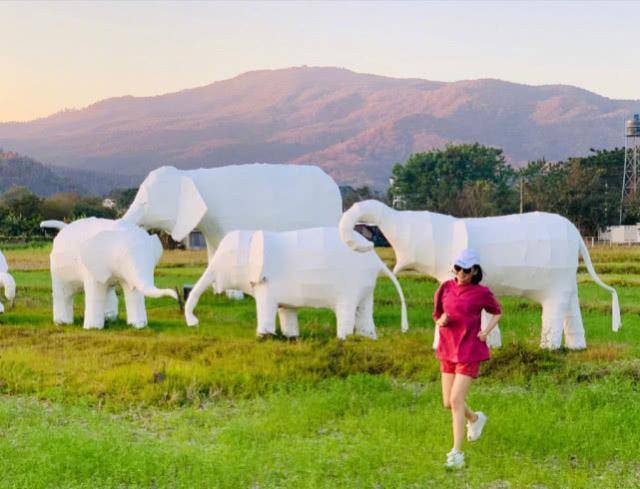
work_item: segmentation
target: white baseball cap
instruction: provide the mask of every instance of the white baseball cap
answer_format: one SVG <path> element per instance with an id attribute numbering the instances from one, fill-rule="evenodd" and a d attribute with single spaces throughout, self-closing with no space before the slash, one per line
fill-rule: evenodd
<path id="1" fill-rule="evenodd" d="M 479 258 L 477 254 L 473 249 L 468 248 L 463 250 L 462 250 L 454 262 L 454 265 L 457 265 L 465 269 L 469 269 L 474 265 L 479 265 L 480 263 Z"/>

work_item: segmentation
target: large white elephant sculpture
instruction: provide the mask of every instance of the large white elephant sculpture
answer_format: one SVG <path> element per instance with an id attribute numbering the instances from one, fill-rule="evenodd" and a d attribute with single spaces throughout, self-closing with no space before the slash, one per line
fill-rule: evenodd
<path id="1" fill-rule="evenodd" d="M 177 293 L 170 289 L 158 289 L 154 284 L 154 269 L 162 254 L 162 245 L 156 235 L 151 236 L 139 227 L 129 223 L 93 217 L 79 220 L 67 225 L 59 221 L 44 221 L 40 227 L 57 228 L 61 230 L 54 240 L 50 257 L 53 297 L 53 316 L 55 324 L 73 324 L 73 296 L 84 288 L 85 298 L 84 329 L 104 328 L 105 318 L 116 318 L 118 313 L 118 300 L 113 287 L 120 282 L 124 293 L 128 324 L 138 328 L 146 327 L 147 319 L 144 296 L 156 298 L 165 296 L 177 299 Z"/>
<path id="2" fill-rule="evenodd" d="M 364 252 L 371 248 L 371 243 L 362 245 L 352 232 L 356 222 L 378 226 L 393 248 L 397 262 L 393 272 L 412 269 L 436 278 L 441 283 L 450 278 L 453 259 L 464 248 L 474 248 L 478 253 L 484 273 L 483 284 L 490 287 L 497 295 L 513 295 L 526 297 L 543 304 L 541 348 L 554 349 L 561 347 L 563 330 L 565 346 L 571 349 L 586 348 L 586 342 L 578 298 L 577 277 L 578 259 L 581 254 L 589 273 L 596 283 L 612 293 L 612 327 L 616 332 L 620 325 L 620 313 L 616 291 L 601 281 L 593 268 L 588 251 L 577 228 L 567 219 L 559 215 L 539 212 L 494 217 L 462 219 L 426 211 L 400 211 L 392 209 L 380 202 L 371 200 L 357 203 L 344 213 L 339 226 L 342 239 L 353 249 Z"/>
<path id="3" fill-rule="evenodd" d="M 301 165 L 249 164 L 206 169 L 182 170 L 167 166 L 159 168 L 149 173 L 141 185 L 135 198 L 122 220 L 150 229 L 160 229 L 170 233 L 174 240 L 181 241 L 195 228 L 203 233 L 211 258 L 220 240 L 229 232 L 238 229 L 261 229 L 273 231 L 283 231 L 321 226 L 337 226 L 342 212 L 342 202 L 339 190 L 334 180 L 318 167 Z"/>
<path id="4" fill-rule="evenodd" d="M 339 189 L 334 180 L 318 167 L 301 165 L 265 164 L 258 163 L 205 169 L 181 170 L 168 166 L 151 171 L 142 183 L 134 200 L 122 220 L 150 229 L 160 229 L 170 233 L 174 240 L 181 241 L 196 229 L 202 232 L 206 242 L 210 261 L 221 239 L 230 231 L 241 229 L 260 229 L 274 231 L 285 231 L 320 226 L 337 226 L 342 212 L 342 201 Z M 227 291 L 231 297 L 240 298 L 234 291 Z"/>
<path id="5" fill-rule="evenodd" d="M 189 325 L 196 325 L 198 321 L 193 312 L 200 296 L 211 284 L 218 293 L 230 288 L 241 290 L 255 298 L 257 310 L 257 332 L 259 336 L 276 333 L 276 312 L 279 316 L 281 329 L 285 336 L 296 337 L 299 333 L 296 309 L 300 307 L 330 308 L 335 311 L 337 320 L 337 336 L 342 339 L 355 332 L 373 338 L 377 336 L 373 316 L 373 295 L 378 273 L 383 272 L 393 281 L 401 300 L 401 327 L 404 332 L 408 328 L 405 303 L 401 288 L 397 280 L 375 252 L 361 254 L 353 252 L 341 241 L 336 227 L 326 228 L 314 228 L 280 233 L 263 231 L 234 231 L 225 236 L 205 272 L 191 291 L 185 306 L 185 317 Z M 363 244 L 367 241 L 361 238 Z"/>
<path id="6" fill-rule="evenodd" d="M 8 272 L 9 268 L 4 255 L 0 251 L 0 284 L 4 289 L 4 293 L 6 298 L 11 302 L 15 299 L 16 284 L 12 276 Z M 4 312 L 4 306 L 0 302 L 0 313 Z"/>

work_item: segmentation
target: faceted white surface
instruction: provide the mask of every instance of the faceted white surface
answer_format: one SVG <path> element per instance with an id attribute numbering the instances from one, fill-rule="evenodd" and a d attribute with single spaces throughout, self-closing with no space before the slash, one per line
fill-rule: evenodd
<path id="1" fill-rule="evenodd" d="M 579 304 L 576 278 L 579 255 L 581 255 L 590 274 L 596 283 L 612 293 L 612 327 L 616 332 L 620 325 L 620 314 L 616 290 L 602 282 L 593 268 L 588 251 L 576 227 L 561 215 L 537 212 L 495 217 L 462 219 L 426 211 L 397 211 L 377 201 L 358 202 L 343 214 L 340 224 L 341 238 L 355 250 L 368 250 L 372 245 L 361 245 L 354 241 L 353 227 L 358 223 L 377 225 L 393 247 L 397 262 L 393 273 L 408 269 L 413 269 L 436 278 L 440 282 L 450 279 L 453 260 L 464 248 L 472 248 L 478 253 L 484 274 L 483 285 L 489 286 L 496 295 L 513 295 L 526 297 L 543 304 L 541 347 L 555 349 L 561 347 L 563 332 L 566 347 L 575 349 L 584 348 L 586 344 Z M 495 337 L 491 340 L 494 347 L 499 340 Z M 483 326 L 487 321 L 487 314 L 483 319 Z"/>
<path id="2" fill-rule="evenodd" d="M 256 330 L 259 335 L 274 334 L 276 330 L 275 315 L 279 313 L 282 331 L 286 336 L 298 336 L 296 309 L 300 307 L 330 308 L 337 314 L 337 336 L 343 339 L 348 335 L 355 333 L 375 338 L 376 332 L 373 320 L 373 294 L 378 274 L 382 272 L 391 278 L 400 296 L 402 305 L 402 330 L 407 330 L 406 307 L 399 283 L 375 252 L 357 253 L 349 249 L 341 240 L 336 227 L 322 227 L 285 232 L 255 231 L 233 231 L 224 237 L 206 271 L 191 292 L 185 307 L 185 317 L 189 325 L 196 325 L 198 321 L 193 312 L 203 291 L 212 284 L 217 293 L 230 288 L 242 290 L 256 299 L 258 325 Z M 362 245 L 367 242 L 360 237 Z"/>
<path id="3" fill-rule="evenodd" d="M 154 269 L 162 254 L 162 247 L 157 235 L 151 236 L 139 227 L 125 222 L 91 217 L 78 220 L 68 225 L 58 221 L 45 221 L 40 226 L 61 229 L 54 240 L 50 259 L 53 295 L 53 310 L 54 322 L 58 324 L 73 324 L 73 299 L 75 294 L 83 290 L 85 294 L 84 328 L 103 328 L 105 319 L 117 316 L 118 304 L 114 286 L 120 282 L 124 292 L 128 324 L 138 328 L 146 326 L 147 320 L 144 297 L 156 297 L 169 296 L 177 299 L 176 291 L 169 289 L 157 289 L 154 284 Z"/>

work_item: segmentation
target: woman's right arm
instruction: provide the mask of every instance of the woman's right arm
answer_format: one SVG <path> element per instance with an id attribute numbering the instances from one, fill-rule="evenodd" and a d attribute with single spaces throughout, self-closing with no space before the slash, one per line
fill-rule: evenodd
<path id="1" fill-rule="evenodd" d="M 443 306 L 443 299 L 442 301 L 444 291 L 445 283 L 442 283 L 435 293 L 434 298 L 434 311 L 432 316 L 437 326 L 442 326 L 446 325 L 448 319 L 447 315 L 444 311 Z"/>

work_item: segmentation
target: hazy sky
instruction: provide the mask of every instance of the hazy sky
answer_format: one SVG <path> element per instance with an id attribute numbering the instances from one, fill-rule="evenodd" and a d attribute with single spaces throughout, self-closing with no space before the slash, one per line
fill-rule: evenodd
<path id="1" fill-rule="evenodd" d="M 356 71 L 399 77 L 415 77 L 445 81 L 489 77 L 531 84 L 560 83 L 579 86 L 612 98 L 640 99 L 640 65 L 636 49 L 640 19 L 640 2 L 508 2 L 297 2 L 174 3 L 140 2 L 0 3 L 0 121 L 33 119 L 67 108 L 79 108 L 108 97 L 124 95 L 154 95 L 212 83 L 250 70 L 301 65 L 344 67 Z"/>

